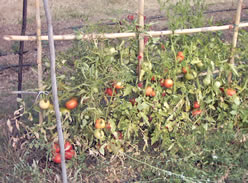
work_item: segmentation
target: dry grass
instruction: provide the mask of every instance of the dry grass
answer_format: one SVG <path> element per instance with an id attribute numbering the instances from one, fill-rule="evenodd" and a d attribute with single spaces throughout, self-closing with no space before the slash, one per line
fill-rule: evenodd
<path id="1" fill-rule="evenodd" d="M 49 0 L 51 8 L 52 6 L 53 16 L 57 19 L 84 18 L 90 17 L 89 21 L 99 21 L 103 19 L 115 18 L 119 18 L 121 15 L 129 13 L 137 13 L 137 4 L 138 0 L 128 0 L 124 1 L 118 0 L 69 0 L 71 1 L 65 0 Z M 11 23 L 15 24 L 21 22 L 22 10 L 22 0 L 0 0 L 0 24 L 7 23 Z M 147 14 L 151 15 L 155 15 L 159 13 L 159 5 L 157 0 L 146 0 L 145 3 L 146 8 L 145 9 Z M 35 20 L 35 1 L 28 1 L 28 20 Z M 210 4 L 214 2 L 223 3 L 225 2 L 225 5 L 228 2 L 232 4 L 238 2 L 235 0 L 206 0 Z M 43 11 L 40 12 L 44 15 Z M 176 2 L 175 0 L 170 2 Z"/>

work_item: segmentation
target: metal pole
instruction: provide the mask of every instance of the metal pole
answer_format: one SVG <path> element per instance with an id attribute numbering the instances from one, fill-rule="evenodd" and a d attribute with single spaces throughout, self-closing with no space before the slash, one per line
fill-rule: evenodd
<path id="1" fill-rule="evenodd" d="M 67 176 L 66 169 L 65 158 L 64 139 L 62 129 L 61 119 L 60 115 L 58 98 L 57 91 L 56 75 L 55 66 L 55 49 L 53 35 L 53 31 L 52 20 L 49 6 L 48 5 L 48 0 L 43 0 L 46 17 L 47 21 L 48 29 L 49 45 L 50 51 L 51 73 L 52 88 L 53 100 L 57 124 L 57 128 L 59 140 L 59 143 L 61 151 L 60 150 L 61 156 L 61 161 L 62 173 L 62 177 L 63 183 L 67 183 Z"/>
<path id="2" fill-rule="evenodd" d="M 23 58 L 24 42 L 25 41 L 20 41 L 19 50 L 19 62 L 18 79 L 18 91 L 21 91 L 22 89 L 22 72 Z M 22 24 L 21 35 L 25 35 L 26 29 L 27 13 L 27 0 L 23 0 L 23 7 Z M 18 94 L 17 98 L 21 98 L 23 96 L 20 94 Z"/>

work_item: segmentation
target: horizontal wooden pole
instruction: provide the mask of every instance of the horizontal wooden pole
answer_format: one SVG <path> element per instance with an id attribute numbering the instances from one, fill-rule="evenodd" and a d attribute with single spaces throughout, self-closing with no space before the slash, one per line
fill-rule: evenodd
<path id="1" fill-rule="evenodd" d="M 176 35 L 185 34 L 189 34 L 201 32 L 209 32 L 226 30 L 234 28 L 233 24 L 229 24 L 231 25 L 215 26 L 198 28 L 186 29 L 179 29 L 172 31 L 173 30 L 159 31 L 150 31 L 145 33 L 146 36 L 157 37 L 169 35 L 173 34 Z M 98 34 L 92 33 L 94 34 L 84 34 L 76 35 L 72 34 L 66 35 L 54 35 L 54 40 L 74 40 L 76 39 L 81 40 L 104 39 L 128 38 L 135 37 L 136 37 L 137 33 L 108 33 Z M 35 41 L 37 40 L 37 36 L 27 36 L 9 35 L 5 35 L 3 38 L 6 40 L 11 41 L 13 40 L 18 41 Z M 238 28 L 248 27 L 248 23 L 240 23 Z M 41 36 L 41 40 L 48 40 L 48 36 Z"/>

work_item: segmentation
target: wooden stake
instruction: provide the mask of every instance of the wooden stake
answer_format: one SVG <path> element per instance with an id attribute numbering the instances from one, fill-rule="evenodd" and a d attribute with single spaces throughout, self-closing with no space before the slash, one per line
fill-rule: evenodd
<path id="1" fill-rule="evenodd" d="M 243 0 L 240 0 L 238 4 L 236 15 L 234 30 L 233 40 L 232 42 L 232 46 L 231 55 L 230 64 L 233 64 L 234 66 L 235 60 L 235 53 L 237 42 L 239 28 L 240 20 L 241 12 L 242 8 Z M 229 84 L 232 83 L 232 72 L 230 72 L 228 76 L 228 82 Z"/>
<path id="2" fill-rule="evenodd" d="M 200 28 L 184 29 L 178 29 L 174 31 L 170 30 L 162 31 L 149 31 L 143 34 L 146 36 L 155 37 L 157 37 L 175 34 L 174 35 L 186 34 L 190 34 L 202 32 L 208 32 L 221 31 L 231 29 L 233 29 L 233 24 L 229 24 L 229 25 L 218 26 L 204 27 Z M 82 40 L 106 39 L 129 38 L 134 38 L 138 35 L 135 33 L 106 33 L 102 34 L 86 34 L 76 35 L 72 34 L 66 35 L 55 35 L 53 36 L 54 40 Z M 9 35 L 5 35 L 3 38 L 8 41 L 18 40 L 19 41 L 35 41 L 37 40 L 37 36 L 25 36 Z M 238 27 L 241 28 L 248 27 L 248 22 L 244 23 L 240 23 Z M 41 36 L 41 40 L 48 40 L 48 36 Z"/>
<path id="3" fill-rule="evenodd" d="M 41 27 L 40 10 L 40 0 L 36 0 L 36 16 L 37 32 L 37 56 L 38 72 L 38 85 L 39 91 L 43 90 L 42 83 L 42 52 L 41 35 Z M 41 124 L 43 121 L 43 117 L 42 112 L 39 112 L 39 123 Z"/>
<path id="4" fill-rule="evenodd" d="M 145 48 L 144 41 L 144 0 L 139 0 L 138 9 L 138 15 L 139 27 L 138 31 L 140 32 L 139 37 L 139 45 L 138 62 L 138 70 L 137 68 L 138 75 L 138 79 L 140 82 L 142 78 L 141 77 L 141 66 L 144 59 L 144 46 Z"/>

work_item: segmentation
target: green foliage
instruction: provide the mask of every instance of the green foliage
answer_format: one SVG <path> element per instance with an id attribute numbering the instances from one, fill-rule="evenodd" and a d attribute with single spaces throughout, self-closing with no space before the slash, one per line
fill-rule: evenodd
<path id="1" fill-rule="evenodd" d="M 192 35 L 169 36 L 163 39 L 145 37 L 145 49 L 141 73 L 141 83 L 137 81 L 138 39 L 133 39 L 110 41 L 105 40 L 92 42 L 82 41 L 75 41 L 72 48 L 65 52 L 58 55 L 56 60 L 58 92 L 63 127 L 64 137 L 73 144 L 79 156 L 73 163 L 84 160 L 84 153 L 89 152 L 104 155 L 123 155 L 122 152 L 145 153 L 152 149 L 151 153 L 159 154 L 159 158 L 153 161 L 157 164 L 148 168 L 142 175 L 145 180 L 158 175 L 156 173 L 162 169 L 169 181 L 177 182 L 197 180 L 216 180 L 224 174 L 228 167 L 236 167 L 241 164 L 240 172 L 230 168 L 235 174 L 229 179 L 236 181 L 240 175 L 244 175 L 247 163 L 242 163 L 246 157 L 243 150 L 238 150 L 238 144 L 247 149 L 246 142 L 231 144 L 239 130 L 243 131 L 248 125 L 247 115 L 247 84 L 246 59 L 246 49 L 247 39 L 243 38 L 236 52 L 239 56 L 237 65 L 230 65 L 229 61 L 231 46 L 222 40 L 222 34 L 218 32 Z M 202 15 L 205 5 L 203 1 L 193 1 L 194 9 L 188 0 L 181 0 L 175 5 L 170 5 L 168 17 L 171 29 L 198 27 L 203 26 L 205 22 Z M 52 104 L 48 110 L 43 110 L 44 120 L 42 124 L 31 124 L 26 127 L 27 132 L 34 141 L 30 144 L 30 148 L 48 150 L 48 157 L 52 158 L 50 145 L 57 140 L 56 119 Z M 127 31 L 139 32 L 137 25 L 137 19 L 130 17 L 116 27 L 120 32 Z M 95 123 L 100 117 L 111 127 L 96 130 L 105 136 L 97 139 Z M 77 107 L 69 111 L 64 110 L 65 102 L 75 96 L 79 103 Z M 45 90 L 50 92 L 47 96 L 43 97 L 52 101 L 51 82 L 48 76 L 45 85 Z M 161 82 L 168 78 L 172 79 L 174 84 L 172 88 L 165 88 Z M 227 88 L 233 88 L 237 93 L 232 96 L 227 96 Z M 227 83 L 227 77 L 231 71 L 233 74 L 233 83 Z M 26 109 L 26 113 L 32 121 L 37 121 L 37 117 L 32 118 L 32 113 Z M 145 94 L 148 86 L 152 88 L 154 96 Z M 193 104 L 196 100 L 200 105 L 200 109 L 194 109 Z M 184 67 L 189 68 L 187 72 L 189 78 L 181 72 Z M 115 84 L 121 81 L 122 89 L 116 89 Z M 38 106 L 34 106 L 33 111 L 41 111 Z M 243 31 L 240 36 L 247 37 L 247 32 Z M 180 51 L 184 58 L 180 61 L 179 53 Z M 47 70 L 51 65 L 46 62 Z M 161 162 L 163 159 L 169 160 L 165 163 Z M 150 25 L 145 27 L 146 32 Z M 155 169 L 155 171 L 149 172 L 150 169 Z M 220 86 L 217 86 L 216 81 L 218 81 Z"/>

